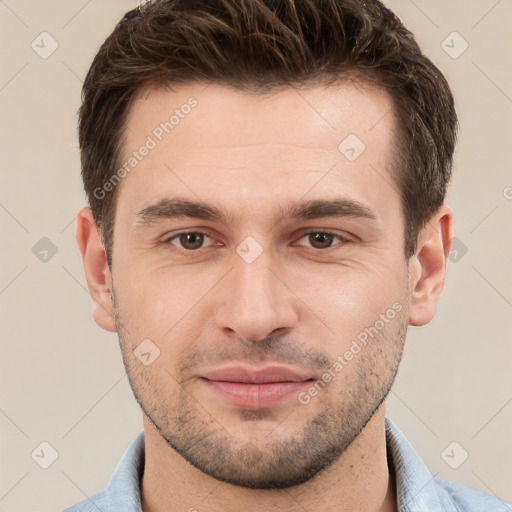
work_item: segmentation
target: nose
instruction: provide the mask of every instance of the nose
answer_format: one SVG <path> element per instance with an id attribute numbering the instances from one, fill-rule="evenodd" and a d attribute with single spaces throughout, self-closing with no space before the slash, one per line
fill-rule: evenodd
<path id="1" fill-rule="evenodd" d="M 264 251 L 253 263 L 248 263 L 236 255 L 234 259 L 234 267 L 225 280 L 222 294 L 223 298 L 217 319 L 218 327 L 229 332 L 246 341 L 260 341 L 278 329 L 289 330 L 296 325 L 299 315 L 297 309 L 300 301 L 293 292 L 293 284 L 286 282 L 286 272 L 281 272 L 282 266 L 276 265 L 274 260 L 269 256 L 268 251 Z"/>

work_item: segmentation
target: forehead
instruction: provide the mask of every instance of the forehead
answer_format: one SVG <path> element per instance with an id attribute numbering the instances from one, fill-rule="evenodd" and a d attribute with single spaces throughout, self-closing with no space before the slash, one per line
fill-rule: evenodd
<path id="1" fill-rule="evenodd" d="M 192 84 L 171 89 L 150 89 L 139 92 L 127 116 L 124 143 L 121 159 L 124 164 L 130 160 L 134 164 L 122 181 L 119 202 L 130 205 L 131 214 L 161 199 L 177 196 L 193 199 L 215 199 L 211 202 L 221 206 L 229 198 L 238 211 L 258 203 L 262 209 L 267 204 L 275 211 L 276 201 L 290 203 L 311 192 L 311 198 L 349 196 L 362 204 L 375 203 L 374 199 L 381 198 L 381 207 L 398 202 L 399 195 L 390 176 L 394 130 L 393 102 L 387 92 L 374 86 L 346 80 L 333 86 L 298 89 L 288 87 L 269 94 L 251 94 L 216 84 Z"/>
<path id="2" fill-rule="evenodd" d="M 125 125 L 126 142 L 129 147 L 142 135 L 152 134 L 156 139 L 166 138 L 170 134 L 188 144 L 197 145 L 199 137 L 204 136 L 201 145 L 226 143 L 226 135 L 232 145 L 245 144 L 249 134 L 251 143 L 280 142 L 315 147 L 332 146 L 346 130 L 355 129 L 363 140 L 383 121 L 387 128 L 394 122 L 392 99 L 385 89 L 368 82 L 346 78 L 334 85 L 298 88 L 290 86 L 279 88 L 274 91 L 260 94 L 240 90 L 219 84 L 192 84 L 155 89 L 148 88 L 138 91 L 130 108 Z"/>

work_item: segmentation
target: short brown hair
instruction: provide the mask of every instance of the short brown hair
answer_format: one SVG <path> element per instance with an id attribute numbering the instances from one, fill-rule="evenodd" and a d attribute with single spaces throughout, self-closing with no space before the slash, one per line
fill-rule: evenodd
<path id="1" fill-rule="evenodd" d="M 217 83 L 256 93 L 287 86 L 329 85 L 349 75 L 377 83 L 389 92 L 393 100 L 398 126 L 395 143 L 396 163 L 392 172 L 400 193 L 405 224 L 405 255 L 407 259 L 416 252 L 418 233 L 443 203 L 450 178 L 457 127 L 457 118 L 450 88 L 443 75 L 422 52 L 413 36 L 395 15 L 378 0 L 184 0 L 153 0 L 127 13 L 100 48 L 85 79 L 79 116 L 79 139 L 84 187 L 95 219 L 101 231 L 110 262 L 114 226 L 116 187 L 110 193 L 98 198 L 97 192 L 115 173 L 120 163 L 125 120 L 134 96 L 143 88 L 198 82 Z"/>

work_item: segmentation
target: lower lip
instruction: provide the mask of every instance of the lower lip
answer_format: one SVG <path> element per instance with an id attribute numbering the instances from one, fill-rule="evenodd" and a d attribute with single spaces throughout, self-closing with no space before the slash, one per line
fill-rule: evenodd
<path id="1" fill-rule="evenodd" d="M 291 381 L 283 382 L 258 384 L 222 381 L 217 381 L 201 378 L 200 380 L 208 386 L 212 390 L 234 405 L 243 407 L 258 408 L 267 407 L 278 404 L 285 399 L 297 394 L 306 387 L 311 384 L 311 380 L 294 382 Z"/>

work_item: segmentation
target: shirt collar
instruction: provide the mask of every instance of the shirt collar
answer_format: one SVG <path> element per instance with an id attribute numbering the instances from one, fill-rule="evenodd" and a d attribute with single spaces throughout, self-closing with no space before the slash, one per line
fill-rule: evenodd
<path id="1" fill-rule="evenodd" d="M 400 430 L 392 423 L 390 419 L 386 417 L 386 443 L 389 469 L 394 472 L 397 497 L 398 511 L 403 512 L 419 512 L 428 510 L 430 512 L 460 512 L 453 504 L 451 500 L 442 499 L 438 492 L 439 488 L 434 477 L 421 458 Z"/>
<path id="2" fill-rule="evenodd" d="M 142 430 L 133 440 L 123 455 L 116 467 L 105 489 L 105 495 L 110 506 L 107 510 L 122 510 L 125 512 L 142 512 L 141 499 L 141 486 L 145 463 L 144 434 Z"/>
<path id="3" fill-rule="evenodd" d="M 438 494 L 435 479 L 421 458 L 399 429 L 387 417 L 385 421 L 387 454 L 389 469 L 394 472 L 397 496 L 398 510 L 402 512 L 416 512 L 428 510 L 432 512 L 459 512 L 451 502 L 441 499 Z M 141 484 L 145 461 L 144 442 L 144 432 L 140 432 L 131 443 L 118 464 L 104 491 L 108 501 L 115 510 L 123 510 L 127 512 L 141 512 Z"/>

